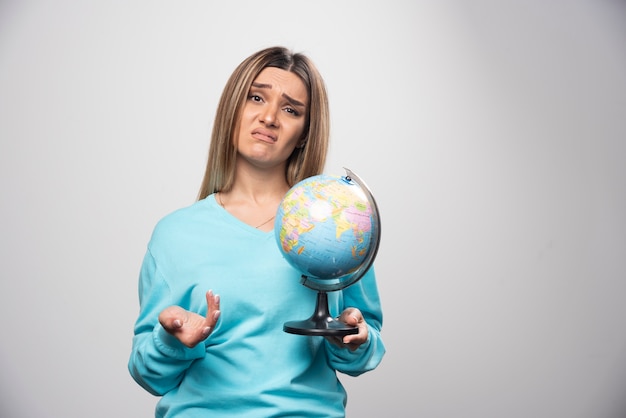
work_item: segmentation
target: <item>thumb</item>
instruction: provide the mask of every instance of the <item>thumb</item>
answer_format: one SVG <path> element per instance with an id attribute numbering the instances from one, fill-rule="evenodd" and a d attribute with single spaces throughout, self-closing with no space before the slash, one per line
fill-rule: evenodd
<path id="1" fill-rule="evenodd" d="M 350 309 L 352 310 L 347 310 L 343 312 L 341 316 L 341 320 L 345 323 L 349 325 L 357 325 L 359 322 L 359 316 L 357 312 L 357 311 Z"/>

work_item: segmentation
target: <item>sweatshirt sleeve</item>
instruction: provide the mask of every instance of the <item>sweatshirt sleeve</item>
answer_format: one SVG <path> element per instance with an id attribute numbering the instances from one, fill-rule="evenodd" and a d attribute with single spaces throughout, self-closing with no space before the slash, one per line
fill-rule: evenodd
<path id="1" fill-rule="evenodd" d="M 152 253 L 148 250 L 144 258 L 139 277 L 139 292 L 140 312 L 134 328 L 134 334 L 128 368 L 131 375 L 136 382 L 153 395 L 161 396 L 179 385 L 187 369 L 195 359 L 202 358 L 206 352 L 204 344 L 200 343 L 193 348 L 189 348 L 184 345 L 175 337 L 166 332 L 158 321 L 159 314 L 163 309 L 172 304 L 169 289 L 160 272 Z"/>
<path id="2" fill-rule="evenodd" d="M 368 340 L 354 351 L 336 346 L 326 341 L 330 364 L 338 371 L 351 376 L 356 376 L 375 369 L 380 363 L 386 351 L 381 335 L 383 317 L 379 295 L 376 283 L 374 269 L 370 268 L 362 279 L 343 290 L 343 302 L 344 308 L 355 307 L 361 311 L 368 326 Z"/>

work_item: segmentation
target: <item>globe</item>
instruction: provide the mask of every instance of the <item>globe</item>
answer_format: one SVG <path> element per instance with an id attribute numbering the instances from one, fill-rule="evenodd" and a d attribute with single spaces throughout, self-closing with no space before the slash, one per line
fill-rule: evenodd
<path id="1" fill-rule="evenodd" d="M 311 319 L 285 324 L 284 331 L 308 335 L 343 335 L 356 332 L 355 327 L 347 327 L 330 318 L 327 311 L 327 297 L 325 292 L 340 290 L 358 281 L 370 268 L 377 253 L 380 241 L 380 218 L 377 206 L 370 190 L 360 178 L 348 168 L 345 176 L 321 174 L 304 179 L 290 188 L 279 205 L 274 224 L 275 237 L 279 248 L 286 261 L 301 273 L 302 284 L 319 292 L 316 311 Z"/>

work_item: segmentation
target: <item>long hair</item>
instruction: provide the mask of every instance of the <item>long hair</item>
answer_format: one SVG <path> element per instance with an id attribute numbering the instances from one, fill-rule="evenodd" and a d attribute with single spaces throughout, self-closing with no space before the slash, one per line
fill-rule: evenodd
<path id="1" fill-rule="evenodd" d="M 285 174 L 287 183 L 291 186 L 308 177 L 322 173 L 328 153 L 330 127 L 328 98 L 324 81 L 312 61 L 302 53 L 294 53 L 283 47 L 277 46 L 258 51 L 241 62 L 231 75 L 222 93 L 216 113 L 210 142 L 208 158 L 204 176 L 198 195 L 198 201 L 217 191 L 229 191 L 234 181 L 237 152 L 235 141 L 237 136 L 242 109 L 253 81 L 264 68 L 273 67 L 294 73 L 302 80 L 308 91 L 309 103 L 303 136 L 304 146 L 297 146 L 288 159 Z"/>

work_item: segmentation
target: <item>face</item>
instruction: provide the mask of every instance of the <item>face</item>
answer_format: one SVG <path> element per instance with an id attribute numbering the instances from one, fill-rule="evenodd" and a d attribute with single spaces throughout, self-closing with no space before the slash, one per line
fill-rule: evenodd
<path id="1" fill-rule="evenodd" d="M 273 67 L 269 67 L 262 70 L 252 84 L 243 108 L 239 129 L 238 146 L 239 157 L 250 163 L 260 167 L 273 167 L 284 164 L 296 146 L 301 146 L 308 108 L 308 93 L 305 85 L 299 77 L 293 73 Z"/>

